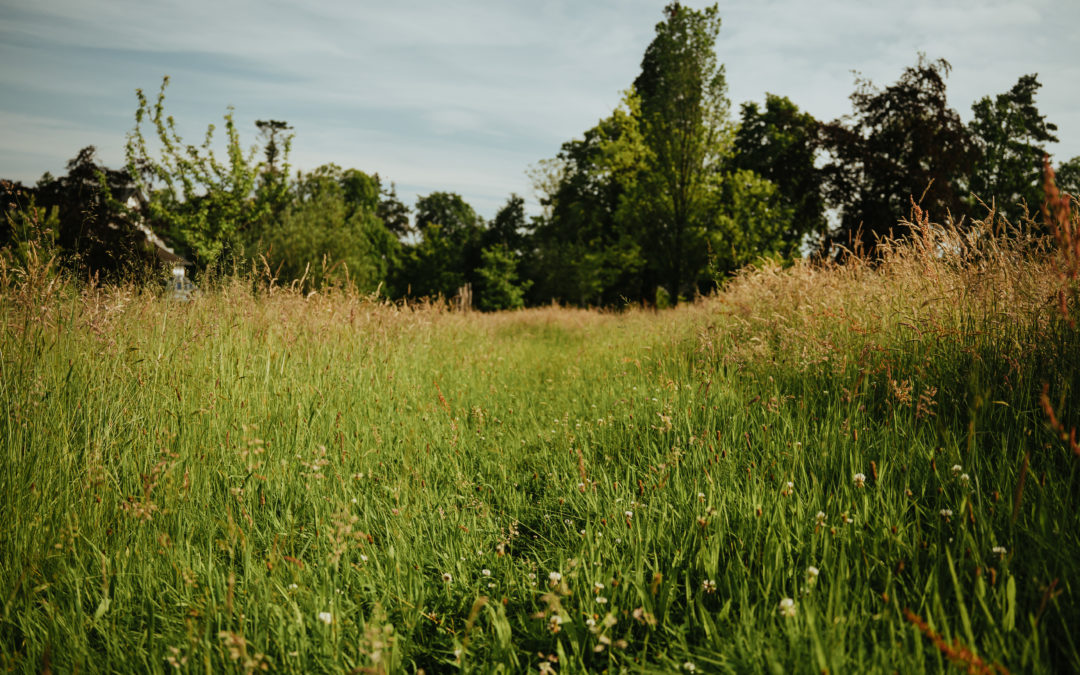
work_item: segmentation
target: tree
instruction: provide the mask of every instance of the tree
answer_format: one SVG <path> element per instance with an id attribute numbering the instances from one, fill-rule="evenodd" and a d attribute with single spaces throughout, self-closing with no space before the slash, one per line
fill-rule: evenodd
<path id="1" fill-rule="evenodd" d="M 518 258 L 502 244 L 497 244 L 482 250 L 481 255 L 481 264 L 477 271 L 478 286 L 476 295 L 478 307 L 484 311 L 494 311 L 508 309 L 517 309 L 524 306 L 524 294 L 531 284 L 529 281 L 519 282 L 517 272 Z"/>
<path id="2" fill-rule="evenodd" d="M 383 222 L 385 227 L 393 233 L 400 239 L 404 238 L 415 232 L 409 220 L 410 209 L 397 196 L 395 183 L 391 182 L 389 190 L 383 188 L 380 178 L 380 199 L 377 209 L 377 215 Z M 378 173 L 375 179 L 379 179 Z"/>
<path id="3" fill-rule="evenodd" d="M 458 194 L 446 192 L 434 192 L 418 199 L 415 206 L 417 228 L 420 235 L 420 243 L 406 247 L 406 256 L 395 282 L 397 292 L 420 296 L 449 298 L 455 296 L 463 285 L 476 282 L 475 270 L 480 266 L 484 222 Z"/>
<path id="4" fill-rule="evenodd" d="M 715 196 L 714 219 L 717 225 L 709 230 L 706 241 L 709 253 L 707 275 L 699 280 L 699 285 L 714 283 L 724 276 L 762 257 L 773 255 L 789 256 L 791 245 L 790 233 L 796 210 L 776 184 L 751 170 L 739 169 L 724 174 Z"/>
<path id="5" fill-rule="evenodd" d="M 292 129 L 285 121 L 273 120 L 257 120 L 255 124 L 264 143 L 264 154 L 265 160 L 262 164 L 256 189 L 257 198 L 266 208 L 271 221 L 279 216 L 288 203 L 289 195 L 288 179 L 290 168 L 287 160 L 293 138 Z"/>
<path id="6" fill-rule="evenodd" d="M 649 258 L 647 285 L 665 284 L 674 302 L 697 279 L 702 263 L 696 254 L 709 227 L 708 216 L 710 181 L 730 150 L 730 129 L 723 67 L 717 63 L 714 47 L 721 23 L 716 5 L 697 11 L 673 2 L 665 8 L 666 20 L 656 25 L 656 35 L 646 50 L 633 88 L 640 100 L 640 117 L 645 148 L 644 166 L 637 180 L 633 209 L 643 223 L 641 243 Z"/>
<path id="7" fill-rule="evenodd" d="M 165 76 L 155 103 L 152 107 L 140 88 L 136 90 L 138 104 L 135 129 L 128 136 L 126 151 L 129 174 L 148 202 L 150 220 L 188 256 L 203 266 L 214 265 L 226 257 L 243 255 L 245 243 L 256 238 L 269 219 L 270 207 L 268 201 L 255 199 L 255 191 L 263 166 L 255 161 L 256 146 L 245 152 L 241 146 L 231 107 L 224 116 L 226 135 L 226 162 L 219 161 L 213 149 L 214 125 L 209 125 L 203 143 L 198 146 L 186 144 L 176 131 L 174 119 L 164 112 L 165 90 L 170 79 Z M 151 123 L 160 147 L 160 158 L 153 158 L 143 132 L 143 123 Z"/>
<path id="8" fill-rule="evenodd" d="M 853 115 L 826 124 L 822 130 L 825 146 L 832 160 L 825 168 L 826 195 L 830 204 L 840 211 L 840 225 L 825 241 L 825 253 L 829 254 L 831 245 L 839 244 L 871 250 L 876 238 L 890 234 L 905 236 L 909 232 L 898 222 L 909 214 L 911 200 L 921 201 L 922 207 L 938 217 L 962 213 L 964 206 L 957 191 L 957 181 L 968 173 L 973 157 L 968 134 L 957 113 L 947 105 L 945 80 L 951 67 L 946 60 L 928 61 L 920 54 L 917 65 L 906 68 L 899 81 L 880 91 L 868 81 L 856 79 L 857 89 L 852 95 Z"/>
<path id="9" fill-rule="evenodd" d="M 1043 158 L 1046 154 L 1045 144 L 1058 141 L 1053 133 L 1057 128 L 1040 114 L 1034 102 L 1035 94 L 1041 85 L 1033 73 L 1021 77 L 1010 90 L 993 98 L 985 97 L 972 105 L 974 116 L 968 128 L 975 144 L 977 159 L 971 173 L 968 189 L 972 196 L 972 207 L 976 197 L 989 205 L 993 200 L 998 211 L 1014 222 L 1018 222 L 1026 208 L 1034 215 L 1043 200 L 1041 175 Z"/>
<path id="10" fill-rule="evenodd" d="M 819 123 L 814 117 L 801 111 L 786 97 L 767 94 L 764 109 L 760 109 L 756 103 L 750 102 L 742 104 L 740 123 L 734 139 L 734 155 L 731 162 L 734 169 L 752 171 L 776 185 L 780 199 L 791 211 L 791 219 L 781 234 L 783 251 L 788 255 L 794 255 L 808 235 L 824 236 L 826 227 L 821 171 L 815 166 L 815 158 L 820 145 L 818 137 Z M 745 178 L 735 183 L 746 185 Z"/>
<path id="11" fill-rule="evenodd" d="M 540 194 L 545 213 L 535 224 L 532 249 L 525 262 L 528 278 L 535 280 L 530 296 L 533 302 L 561 301 L 584 305 L 593 304 L 612 305 L 624 300 L 643 297 L 641 274 L 645 264 L 637 230 L 640 221 L 632 213 L 633 205 L 626 201 L 634 190 L 646 151 L 641 136 L 637 96 L 627 91 L 619 108 L 585 133 L 582 139 L 564 143 L 558 156 L 534 174 L 534 185 Z"/>
<path id="12" fill-rule="evenodd" d="M 1075 199 L 1080 199 L 1080 156 L 1076 156 L 1067 162 L 1060 164 L 1056 171 L 1056 179 L 1058 188 Z"/>
<path id="13" fill-rule="evenodd" d="M 134 193 L 134 185 L 127 172 L 109 169 L 98 163 L 95 146 L 87 146 L 66 164 L 67 174 L 57 179 L 46 173 L 38 183 L 33 193 L 37 206 L 56 211 L 56 243 L 68 266 L 82 273 L 104 272 L 108 274 L 140 272 L 153 260 L 146 247 L 146 237 L 138 228 L 133 215 L 127 212 L 121 203 Z"/>
<path id="14" fill-rule="evenodd" d="M 396 266 L 400 244 L 377 216 L 378 184 L 375 178 L 355 169 L 343 170 L 332 163 L 298 176 L 292 192 L 292 198 L 276 226 L 264 232 L 257 245 L 277 279 L 286 283 L 302 279 L 304 288 L 317 288 L 327 283 L 349 282 L 362 291 L 372 291 L 385 281 L 392 267 Z"/>

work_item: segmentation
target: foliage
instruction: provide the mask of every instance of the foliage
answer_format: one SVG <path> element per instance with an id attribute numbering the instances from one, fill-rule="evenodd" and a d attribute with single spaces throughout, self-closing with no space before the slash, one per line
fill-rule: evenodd
<path id="1" fill-rule="evenodd" d="M 616 304 L 621 298 L 641 298 L 640 273 L 645 263 L 627 198 L 637 179 L 645 151 L 640 132 L 637 97 L 631 92 L 626 92 L 621 106 L 583 135 L 583 139 L 566 142 L 548 173 L 539 176 L 538 186 L 548 215 L 538 221 L 533 235 L 534 255 L 529 264 L 536 283 L 532 297 L 538 304 L 555 300 L 577 304 Z"/>
<path id="2" fill-rule="evenodd" d="M 170 79 L 165 76 L 154 105 L 150 104 L 140 88 L 136 90 L 138 104 L 135 127 L 128 137 L 126 152 L 129 173 L 141 192 L 148 200 L 148 214 L 153 225 L 161 227 L 162 233 L 179 246 L 183 254 L 192 256 L 199 265 L 210 266 L 230 256 L 243 256 L 246 242 L 257 239 L 272 212 L 271 202 L 254 198 L 262 174 L 262 165 L 255 161 L 256 147 L 244 152 L 231 108 L 224 116 L 226 161 L 219 160 L 213 148 L 215 125 L 209 125 L 201 146 L 186 144 L 176 130 L 174 118 L 165 114 L 165 90 Z M 160 157 L 154 157 L 143 131 L 144 122 L 150 124 L 159 147 Z M 288 142 L 281 151 L 282 162 L 287 162 Z M 272 156 L 276 162 L 279 150 L 275 143 Z"/>
<path id="3" fill-rule="evenodd" d="M 520 282 L 517 275 L 518 260 L 514 253 L 501 244 L 497 244 L 484 249 L 481 253 L 481 265 L 476 271 L 478 282 L 477 304 L 480 310 L 493 311 L 511 309 L 521 309 L 524 305 L 524 295 L 530 285 L 528 281 Z"/>
<path id="4" fill-rule="evenodd" d="M 826 229 L 822 171 L 815 166 L 816 156 L 820 146 L 818 121 L 808 113 L 802 112 L 786 97 L 767 94 L 763 110 L 751 101 L 742 105 L 739 125 L 733 143 L 734 154 L 729 163 L 736 169 L 752 171 L 777 186 L 782 201 L 791 210 L 790 219 L 782 234 L 784 255 L 796 256 L 805 239 L 810 236 L 823 237 Z M 744 256 L 759 249 L 743 245 Z M 753 231 L 748 236 L 757 236 Z"/>
<path id="5" fill-rule="evenodd" d="M 730 150 L 730 127 L 723 66 L 717 63 L 714 47 L 721 23 L 716 5 L 697 11 L 674 2 L 665 7 L 666 20 L 656 25 L 656 35 L 646 50 L 633 88 L 640 102 L 641 135 L 646 150 L 631 199 L 632 211 L 640 225 L 640 243 L 647 259 L 646 285 L 651 288 L 663 283 L 676 303 L 680 295 L 689 290 L 705 263 L 696 255 L 711 224 L 708 219 L 711 178 Z"/>
<path id="6" fill-rule="evenodd" d="M 969 136 L 958 115 L 947 103 L 945 79 L 951 67 L 946 60 L 928 61 L 921 54 L 917 64 L 907 68 L 897 82 L 880 91 L 867 80 L 856 80 L 857 88 L 851 97 L 853 114 L 825 125 L 822 130 L 823 141 L 832 161 L 825 167 L 825 186 L 828 202 L 840 211 L 839 227 L 824 241 L 826 254 L 837 244 L 856 249 L 872 250 L 877 241 L 886 236 L 906 237 L 910 231 L 901 221 L 909 214 L 913 200 L 932 213 L 960 215 L 965 210 L 956 183 L 968 174 L 973 158 Z"/>
<path id="7" fill-rule="evenodd" d="M 790 254 L 791 240 L 791 224 L 795 217 L 795 209 L 776 184 L 749 170 L 741 169 L 724 174 L 714 198 L 715 219 L 716 225 L 708 234 L 708 270 L 712 279 L 704 278 L 698 283 L 706 288 L 709 280 L 720 280 L 746 265 L 751 264 L 763 257 Z"/>
<path id="8" fill-rule="evenodd" d="M 1075 198 L 1080 199 L 1080 155 L 1058 166 L 1056 173 L 1057 185 L 1064 192 Z"/>
<path id="9" fill-rule="evenodd" d="M 1009 92 L 996 95 L 992 100 L 988 95 L 972 105 L 974 116 L 968 128 L 978 153 L 978 158 L 971 170 L 968 189 L 972 196 L 988 204 L 994 203 L 997 210 L 1013 222 L 1019 222 L 1023 214 L 1035 212 L 1044 199 L 1041 184 L 1042 161 L 1046 153 L 1045 144 L 1058 141 L 1053 134 L 1057 127 L 1040 114 L 1034 102 L 1035 95 L 1041 85 L 1033 73 L 1021 77 Z"/>
<path id="10" fill-rule="evenodd" d="M 476 282 L 475 270 L 480 266 L 484 222 L 458 194 L 447 192 L 434 192 L 418 199 L 415 208 L 415 222 L 421 239 L 417 244 L 406 245 L 401 270 L 395 287 L 398 293 L 421 297 L 454 297 L 465 284 Z"/>
<path id="11" fill-rule="evenodd" d="M 379 198 L 379 187 L 376 179 L 355 169 L 344 170 L 330 163 L 298 177 L 289 203 L 276 226 L 267 229 L 258 244 L 274 277 L 284 281 L 301 280 L 304 288 L 319 288 L 329 282 L 341 283 L 348 281 L 364 292 L 373 291 L 384 282 L 398 258 L 400 245 L 392 233 L 385 228 L 376 214 Z"/>

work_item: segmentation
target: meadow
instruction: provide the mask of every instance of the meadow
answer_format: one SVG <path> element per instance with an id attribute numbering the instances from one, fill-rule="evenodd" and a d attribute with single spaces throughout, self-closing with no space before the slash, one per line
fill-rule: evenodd
<path id="1" fill-rule="evenodd" d="M 921 237 L 891 246 L 883 258 L 828 265 L 763 266 L 743 272 L 713 296 L 669 310 L 586 311 L 555 307 L 487 314 L 452 311 L 439 304 L 397 305 L 337 288 L 307 295 L 246 276 L 207 282 L 195 302 L 173 303 L 156 289 L 88 284 L 58 277 L 45 259 L 0 270 L 0 598 L 0 669 L 11 672 L 917 672 L 1080 672 L 1080 456 L 1072 430 L 1080 424 L 1080 339 L 1060 249 L 1002 229 L 993 219 L 966 233 L 921 222 Z"/>

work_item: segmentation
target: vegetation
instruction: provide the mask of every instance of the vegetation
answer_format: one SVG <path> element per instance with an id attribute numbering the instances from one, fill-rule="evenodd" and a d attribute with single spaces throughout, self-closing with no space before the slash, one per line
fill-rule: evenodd
<path id="1" fill-rule="evenodd" d="M 226 276 L 205 285 L 199 301 L 180 305 L 138 285 L 89 286 L 66 278 L 35 244 L 0 264 L 0 514 L 8 525 L 0 536 L 0 668 L 16 671 L 408 672 L 757 671 L 893 671 L 1057 672 L 1078 670 L 1080 453 L 1076 437 L 1080 365 L 1078 212 L 1051 187 L 1045 222 L 1057 241 L 1002 234 L 1001 222 L 978 223 L 979 238 L 918 215 L 912 239 L 892 242 L 868 259 L 743 270 L 716 295 L 663 313 L 639 310 L 617 314 L 554 308 L 487 314 L 449 312 L 440 305 L 393 305 L 345 285 L 307 294 L 263 280 Z"/>
<path id="2" fill-rule="evenodd" d="M 55 218 L 54 237 L 61 264 L 81 275 L 118 279 L 156 274 L 161 262 L 184 257 L 198 274 L 257 267 L 283 284 L 295 283 L 308 292 L 343 283 L 393 299 L 454 298 L 485 310 L 563 303 L 582 306 L 668 305 L 713 291 L 741 267 L 765 259 L 790 261 L 803 256 L 842 260 L 852 248 L 872 253 L 883 237 L 906 237 L 913 203 L 965 228 L 991 208 L 1015 227 L 1037 212 L 1045 198 L 1040 180 L 1042 162 L 1058 128 L 1039 112 L 1035 98 L 1041 85 L 1034 74 L 1023 75 L 1009 91 L 977 100 L 966 126 L 946 98 L 949 63 L 920 56 L 894 83 L 883 88 L 857 76 L 851 114 L 830 122 L 818 121 L 786 97 L 767 93 L 763 104 L 743 102 L 737 117 L 731 116 L 723 67 L 714 54 L 722 23 L 716 6 L 697 9 L 669 3 L 642 58 L 640 71 L 612 113 L 536 166 L 533 176 L 543 212 L 528 218 L 522 198 L 514 194 L 489 222 L 459 195 L 439 190 L 419 197 L 411 209 L 378 174 L 330 164 L 293 175 L 289 163 L 293 128 L 283 120 L 257 120 L 258 144 L 245 149 L 230 110 L 224 116 L 224 147 L 215 144 L 212 124 L 200 146 L 182 140 L 165 108 L 166 77 L 153 103 L 138 89 L 136 123 L 127 143 L 127 171 L 113 171 L 96 163 L 92 146 L 81 151 L 61 179 L 46 175 L 36 187 L 9 186 L 0 205 L 6 220 L 18 221 L 31 200 Z M 1059 185 L 1070 195 L 1080 194 L 1080 157 L 1058 164 Z M 25 246 L 21 229 L 2 228 L 0 245 Z M 175 252 L 164 256 L 146 238 L 147 226 Z M 132 210 L 121 204 L 134 195 L 139 205 Z"/>

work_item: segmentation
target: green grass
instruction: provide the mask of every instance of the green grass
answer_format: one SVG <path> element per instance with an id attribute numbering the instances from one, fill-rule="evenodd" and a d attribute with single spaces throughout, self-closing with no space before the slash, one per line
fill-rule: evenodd
<path id="1" fill-rule="evenodd" d="M 304 297 L 226 283 L 186 306 L 147 292 L 8 282 L 0 299 L 0 400 L 6 412 L 0 420 L 0 667 L 17 672 L 132 671 L 448 672 L 603 671 L 792 672 L 906 672 L 1004 668 L 1017 672 L 1080 671 L 1078 584 L 1080 577 L 1080 461 L 1049 427 L 1039 399 L 1044 384 L 1062 425 L 1077 426 L 1079 334 L 1045 302 L 1045 269 L 1035 260 L 1000 257 L 991 269 L 900 257 L 881 268 L 763 270 L 737 279 L 721 296 L 673 311 L 612 314 L 553 308 L 487 316 L 389 307 L 342 292 Z M 951 647 L 939 648 L 904 612 L 920 616 Z M 794 599 L 794 616 L 781 613 L 784 598 Z"/>

